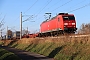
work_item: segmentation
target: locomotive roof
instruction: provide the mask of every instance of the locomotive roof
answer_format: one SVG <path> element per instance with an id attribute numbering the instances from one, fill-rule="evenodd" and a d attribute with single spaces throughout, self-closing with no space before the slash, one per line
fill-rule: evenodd
<path id="1" fill-rule="evenodd" d="M 66 16 L 64 15 L 72 15 L 74 14 L 63 13 L 59 13 L 59 14 L 54 17 L 53 17 L 50 19 L 48 19 L 42 22 L 43 23 L 47 22 L 48 21 L 52 20 L 58 16 L 60 15 L 64 16 L 62 15 Z"/>

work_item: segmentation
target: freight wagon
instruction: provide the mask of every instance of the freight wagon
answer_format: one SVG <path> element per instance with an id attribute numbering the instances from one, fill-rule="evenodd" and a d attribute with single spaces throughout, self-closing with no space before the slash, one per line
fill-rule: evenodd
<path id="1" fill-rule="evenodd" d="M 20 31 L 17 31 L 13 33 L 13 39 L 20 39 Z"/>

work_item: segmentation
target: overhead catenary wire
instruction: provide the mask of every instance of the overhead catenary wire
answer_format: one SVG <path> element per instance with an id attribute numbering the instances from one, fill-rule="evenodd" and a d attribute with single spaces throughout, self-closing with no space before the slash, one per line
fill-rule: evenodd
<path id="1" fill-rule="evenodd" d="M 28 21 L 29 19 L 33 18 L 33 15 L 30 16 L 30 17 L 23 21 L 22 22 Z"/>
<path id="2" fill-rule="evenodd" d="M 52 0 L 51 0 L 39 11 L 35 17 L 37 17 L 46 7 L 50 4 Z M 38 17 L 37 21 L 39 19 Z M 36 25 L 35 23 L 34 25 Z"/>
<path id="3" fill-rule="evenodd" d="M 73 6 L 70 7 L 63 10 L 63 11 L 68 10 L 72 8 L 75 8 L 76 6 L 81 4 L 85 2 L 87 0 L 83 0 Z"/>
<path id="4" fill-rule="evenodd" d="M 37 17 L 46 7 L 50 4 L 52 0 L 51 0 L 39 11 L 35 17 Z M 39 19 L 38 17 L 37 21 Z"/>
<path id="5" fill-rule="evenodd" d="M 90 3 L 87 4 L 82 6 L 73 10 L 69 11 L 68 13 L 79 10 L 80 9 L 84 8 L 90 5 Z M 85 0 L 81 1 L 82 2 Z M 35 25 L 37 25 L 36 23 Z"/>
<path id="6" fill-rule="evenodd" d="M 41 9 L 43 10 L 40 10 L 36 16 L 38 16 L 38 14 L 40 14 L 48 5 L 52 0 L 51 0 Z M 34 4 L 29 7 L 24 13 L 24 14 L 34 6 L 38 1 L 39 0 L 36 0 Z M 17 20 L 19 17 L 16 19 Z M 26 20 L 25 19 L 25 21 L 26 21 Z"/>
<path id="7" fill-rule="evenodd" d="M 37 0 L 27 9 L 24 13 L 24 14 L 32 8 L 38 1 L 39 0 Z M 19 20 L 19 15 L 15 20 L 15 22 L 18 18 Z"/>
<path id="8" fill-rule="evenodd" d="M 1 28 L 4 24 L 5 23 L 4 20 L 6 16 L 6 14 L 3 18 L 2 20 L 1 18 L 0 27 Z"/>
<path id="9" fill-rule="evenodd" d="M 69 0 L 69 1 L 65 3 L 60 6 L 59 7 L 63 6 L 67 4 L 73 0 Z M 46 6 L 44 8 L 49 4 L 52 0 L 50 0 Z M 41 17 L 37 19 L 37 20 L 43 17 L 41 15 Z M 43 9 L 36 15 L 37 16 Z M 54 10 L 55 10 L 55 9 L 54 8 Z"/>
<path id="10" fill-rule="evenodd" d="M 37 0 L 27 9 L 24 13 L 24 14 L 32 8 L 38 1 L 39 0 Z M 19 16 L 12 22 L 14 22 L 19 19 L 20 16 Z M 30 18 L 28 18 L 24 21 L 22 22 L 24 22 L 28 20 Z"/>
<path id="11" fill-rule="evenodd" d="M 86 7 L 90 5 L 90 3 L 89 3 L 85 5 L 75 9 L 68 12 L 68 13 L 81 9 Z"/>
<path id="12" fill-rule="evenodd" d="M 24 13 L 24 14 L 32 8 L 38 1 L 39 0 L 37 0 L 27 9 Z"/>
<path id="13" fill-rule="evenodd" d="M 38 1 L 39 0 L 37 0 L 33 3 L 34 4 L 30 6 L 24 13 L 24 14 L 32 8 Z M 33 15 L 29 15 L 31 16 L 28 15 L 29 16 L 26 20 L 22 21 L 24 22 L 29 20 Z M 27 16 L 27 15 L 23 15 L 26 16 Z"/>
<path id="14" fill-rule="evenodd" d="M 37 15 L 40 14 L 44 9 L 44 8 L 53 0 L 51 0 L 41 9 L 35 17 L 39 16 Z M 27 18 L 25 21 L 22 22 L 24 22 L 30 19 L 32 17 Z M 34 17 L 33 16 L 33 18 L 34 18 Z"/>
<path id="15" fill-rule="evenodd" d="M 85 4 L 84 6 L 78 8 L 70 11 L 68 12 L 72 12 L 78 10 L 82 8 L 84 8 Z M 40 13 L 47 7 L 44 8 L 43 6 L 44 9 L 40 10 L 42 11 L 38 13 Z M 62 7 L 64 6 L 63 4 Z M 66 5 L 66 4 L 65 3 L 65 5 Z M 31 9 L 31 8 L 30 7 L 30 9 Z M 59 8 L 58 7 L 58 9 L 59 9 Z M 57 9 L 56 8 L 56 10 L 57 10 Z M 38 15 L 38 14 L 37 13 L 37 15 Z"/>
<path id="16" fill-rule="evenodd" d="M 71 2 L 73 0 L 69 0 L 69 1 L 65 3 L 58 7 L 51 11 L 52 12 L 60 8 L 61 7 L 62 7 L 67 4 Z M 42 17 L 41 15 L 40 19 Z M 38 19 L 39 19 L 39 18 L 38 17 Z"/>
<path id="17" fill-rule="evenodd" d="M 36 16 L 37 16 L 49 5 L 52 0 L 51 0 L 40 10 Z M 38 25 L 36 24 L 35 24 L 33 25 Z M 38 17 L 38 19 L 39 19 L 39 18 Z"/>
<path id="18" fill-rule="evenodd" d="M 36 16 L 37 18 L 38 14 L 39 14 L 50 4 L 52 0 L 51 0 L 41 9 L 43 10 L 40 10 Z M 42 17 L 41 15 L 40 19 Z M 38 17 L 37 21 L 39 19 Z"/>
<path id="19" fill-rule="evenodd" d="M 71 2 L 72 1 L 74 0 L 70 0 L 60 6 L 58 7 L 53 10 L 52 11 L 52 12 L 58 9 Z"/>
<path id="20" fill-rule="evenodd" d="M 57 4 L 61 2 L 58 2 L 62 0 L 57 1 L 56 3 L 46 9 L 49 9 L 56 5 Z"/>
<path id="21" fill-rule="evenodd" d="M 50 0 L 42 9 L 38 12 L 36 16 L 38 16 L 38 14 L 40 14 L 49 4 L 52 0 Z"/>
<path id="22" fill-rule="evenodd" d="M 71 2 L 73 0 L 69 0 L 69 1 L 58 7 L 58 8 L 61 7 L 62 7 L 67 4 Z M 75 5 L 75 6 L 80 4 L 84 2 L 85 1 L 87 0 L 84 0 L 80 2 Z M 54 8 L 53 12 L 55 10 Z M 42 17 L 41 15 L 40 19 Z M 71 7 L 70 6 L 70 8 L 71 8 Z"/>
<path id="23" fill-rule="evenodd" d="M 87 4 L 82 6 L 73 10 L 69 11 L 68 13 L 81 9 L 86 7 L 90 5 L 90 3 Z M 81 1 L 83 2 L 85 0 Z"/>

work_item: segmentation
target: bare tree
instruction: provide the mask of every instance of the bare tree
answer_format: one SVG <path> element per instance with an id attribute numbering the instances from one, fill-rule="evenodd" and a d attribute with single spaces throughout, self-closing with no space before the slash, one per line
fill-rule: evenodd
<path id="1" fill-rule="evenodd" d="M 90 32 L 90 23 L 86 24 L 83 23 L 78 31 L 78 34 L 89 34 Z"/>
<path id="2" fill-rule="evenodd" d="M 2 32 L 4 29 L 3 24 L 4 26 L 4 22 L 5 16 L 1 19 L 0 17 L 0 36 L 2 40 Z M 0 13 L 0 15 L 1 15 L 1 14 Z"/>
<path id="3" fill-rule="evenodd" d="M 2 27 L 4 24 L 4 22 L 5 16 L 1 19 L 0 17 L 0 29 L 2 29 Z M 1 14 L 0 13 L 0 15 L 1 15 Z"/>

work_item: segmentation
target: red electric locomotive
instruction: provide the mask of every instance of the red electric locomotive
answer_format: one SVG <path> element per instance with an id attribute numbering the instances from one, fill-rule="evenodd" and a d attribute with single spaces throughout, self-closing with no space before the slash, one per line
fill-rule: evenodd
<path id="1" fill-rule="evenodd" d="M 41 23 L 40 28 L 40 34 L 38 35 L 42 36 L 46 36 L 57 35 L 61 33 L 75 33 L 76 29 L 77 31 L 76 25 L 75 16 L 73 14 L 63 13 L 59 13 L 58 15 L 52 18 Z"/>

